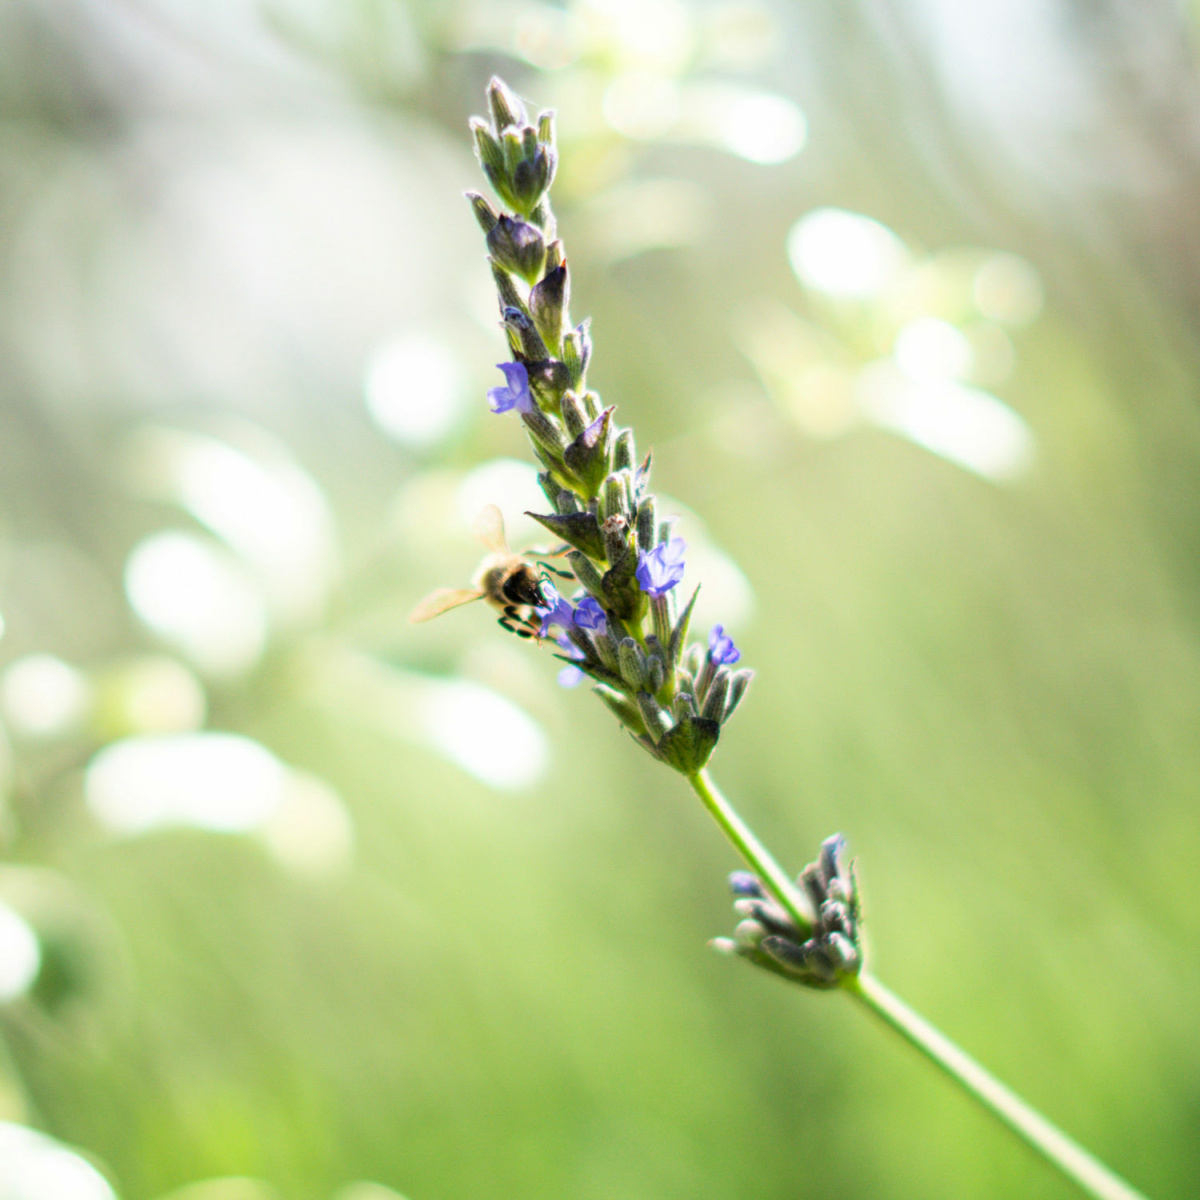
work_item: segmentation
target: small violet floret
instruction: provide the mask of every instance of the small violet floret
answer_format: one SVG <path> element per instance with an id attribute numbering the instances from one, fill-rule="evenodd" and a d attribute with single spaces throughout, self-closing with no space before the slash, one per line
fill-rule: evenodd
<path id="1" fill-rule="evenodd" d="M 544 638 L 548 636 L 551 626 L 557 625 L 567 632 L 576 627 L 575 611 L 570 603 L 561 597 L 554 585 L 548 580 L 543 580 L 541 587 L 542 594 L 547 603 L 533 610 L 541 619 L 541 625 L 538 636 Z"/>
<path id="2" fill-rule="evenodd" d="M 529 388 L 528 373 L 524 364 L 517 362 L 507 362 L 496 365 L 505 375 L 506 385 L 490 388 L 487 394 L 491 412 L 498 414 L 515 409 L 518 413 L 531 413 L 535 407 Z"/>
<path id="3" fill-rule="evenodd" d="M 642 591 L 655 598 L 660 597 L 680 583 L 683 577 L 685 564 L 686 542 L 681 538 L 674 537 L 658 545 L 648 552 L 639 552 L 639 564 L 634 575 Z"/>
<path id="4" fill-rule="evenodd" d="M 588 596 L 579 602 L 575 609 L 574 618 L 576 625 L 580 628 L 590 630 L 604 635 L 607 629 L 607 617 L 602 607 L 593 597 Z"/>
<path id="5" fill-rule="evenodd" d="M 731 637 L 725 634 L 723 626 L 718 624 L 713 627 L 710 633 L 708 645 L 708 660 L 716 666 L 737 664 L 741 656 Z"/>

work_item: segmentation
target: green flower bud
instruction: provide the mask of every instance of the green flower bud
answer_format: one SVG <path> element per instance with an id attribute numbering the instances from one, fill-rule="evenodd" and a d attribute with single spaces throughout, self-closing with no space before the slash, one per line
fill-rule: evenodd
<path id="1" fill-rule="evenodd" d="M 590 317 L 563 336 L 561 356 L 570 373 L 573 387 L 578 388 L 583 386 L 592 351 L 592 341 L 589 333 Z"/>
<path id="2" fill-rule="evenodd" d="M 720 723 L 724 720 L 726 713 L 726 704 L 729 688 L 729 672 L 722 667 L 716 674 L 709 687 L 704 700 L 702 715 L 706 718 Z"/>
<path id="3" fill-rule="evenodd" d="M 487 123 L 479 118 L 471 118 L 469 125 L 474 140 L 476 153 L 484 173 L 498 193 L 505 197 L 501 188 L 494 177 L 498 177 L 506 192 L 507 188 L 507 175 L 503 150 L 497 137 Z"/>
<path id="4" fill-rule="evenodd" d="M 514 207 L 525 208 L 517 200 L 517 194 L 513 184 L 513 173 L 522 160 L 524 152 L 522 135 L 520 130 L 514 126 L 510 126 L 499 131 L 498 139 L 503 156 L 506 175 L 510 190 L 514 198 Z"/>
<path id="5" fill-rule="evenodd" d="M 552 147 L 556 145 L 556 135 L 555 126 L 556 114 L 554 110 L 544 110 L 538 114 L 538 138 L 540 142 Z"/>
<path id="6" fill-rule="evenodd" d="M 555 507 L 557 511 L 562 511 L 559 507 L 558 498 L 561 488 L 549 471 L 537 474 L 537 481 L 547 500 Z"/>
<path id="7" fill-rule="evenodd" d="M 540 407 L 551 412 L 559 413 L 562 398 L 569 386 L 569 376 L 563 363 L 553 359 L 546 359 L 542 361 L 526 363 L 530 388 Z"/>
<path id="8" fill-rule="evenodd" d="M 534 285 L 530 293 L 529 308 L 538 330 L 548 347 L 557 355 L 561 351 L 563 327 L 567 320 L 570 292 L 570 283 L 568 269 L 565 264 L 548 271 L 542 279 Z"/>
<path id="9" fill-rule="evenodd" d="M 619 644 L 610 632 L 601 633 L 594 633 L 592 639 L 597 656 L 606 668 L 616 675 L 620 676 Z"/>
<path id="10" fill-rule="evenodd" d="M 606 520 L 602 527 L 610 567 L 603 577 L 604 607 L 620 620 L 635 626 L 641 620 L 646 608 L 646 597 L 636 580 L 637 556 L 628 544 L 624 519 L 618 515 Z"/>
<path id="11" fill-rule="evenodd" d="M 618 658 L 620 674 L 627 685 L 634 690 L 645 690 L 647 681 L 647 659 L 633 638 L 623 638 L 618 646 Z"/>
<path id="12" fill-rule="evenodd" d="M 638 547 L 643 553 L 648 553 L 654 548 L 657 529 L 656 522 L 656 504 L 654 496 L 650 495 L 641 500 L 639 504 L 636 519 L 636 531 Z"/>
<path id="13" fill-rule="evenodd" d="M 499 217 L 485 198 L 479 192 L 467 191 L 465 195 L 472 207 L 473 212 L 483 232 L 488 235 L 498 222 Z"/>
<path id="14" fill-rule="evenodd" d="M 553 460 L 560 460 L 564 446 L 562 436 L 558 426 L 538 408 L 529 413 L 522 413 L 521 418 L 536 447 L 540 446 L 550 454 Z"/>
<path id="15" fill-rule="evenodd" d="M 766 930 L 758 922 L 751 918 L 747 918 L 737 924 L 734 930 L 734 940 L 739 950 L 757 950 L 766 934 Z"/>
<path id="16" fill-rule="evenodd" d="M 614 453 L 614 468 L 629 470 L 632 474 L 636 461 L 634 435 L 632 429 L 626 428 L 621 430 L 617 437 Z"/>
<path id="17" fill-rule="evenodd" d="M 663 661 L 659 656 L 647 657 L 646 685 L 649 691 L 657 695 L 663 688 L 666 676 Z"/>
<path id="18" fill-rule="evenodd" d="M 492 258 L 488 257 L 488 261 L 497 290 L 502 319 L 507 309 L 511 308 L 523 314 L 527 313 L 525 305 L 514 283 L 507 270 Z"/>
<path id="19" fill-rule="evenodd" d="M 605 556 L 610 563 L 614 564 L 626 557 L 629 546 L 626 521 L 619 513 L 611 517 L 605 518 L 601 524 L 601 529 L 605 544 Z M 630 570 L 631 575 L 636 569 L 636 554 L 634 560 L 635 564 Z"/>
<path id="20" fill-rule="evenodd" d="M 846 936 L 838 932 L 833 932 L 828 935 L 825 942 L 825 947 L 838 972 L 846 974 L 856 974 L 860 965 L 860 956 L 858 951 Z"/>
<path id="21" fill-rule="evenodd" d="M 497 76 L 493 76 L 487 87 L 487 98 L 495 129 L 500 133 L 508 127 L 524 125 L 527 121 L 526 112 L 522 103 L 505 83 Z"/>
<path id="22" fill-rule="evenodd" d="M 629 489 L 629 476 L 627 472 L 614 472 L 603 479 L 603 489 L 600 496 L 600 514 L 606 519 L 619 515 L 625 520 L 625 515 L 628 509 Z"/>
<path id="23" fill-rule="evenodd" d="M 837 969 L 825 949 L 813 939 L 799 944 L 785 937 L 773 935 L 762 939 L 759 948 L 786 969 L 793 977 L 809 986 L 823 989 L 836 986 L 838 979 Z"/>
<path id="24" fill-rule="evenodd" d="M 581 483 L 588 498 L 595 496 L 605 481 L 611 459 L 612 439 L 612 414 L 614 410 L 610 408 L 604 411 L 575 438 L 564 452 L 564 461 Z"/>
<path id="25" fill-rule="evenodd" d="M 526 214 L 531 213 L 551 185 L 557 166 L 557 152 L 551 147 L 537 146 L 535 135 L 533 151 L 524 155 L 512 168 L 509 177 L 509 183 L 516 207 Z M 506 158 L 509 152 L 507 135 L 504 137 L 504 147 Z"/>
<path id="26" fill-rule="evenodd" d="M 562 402 L 562 416 L 569 435 L 574 438 L 583 432 L 589 423 L 582 399 L 578 394 L 569 391 L 564 394 Z"/>
<path id="27" fill-rule="evenodd" d="M 740 703 L 754 675 L 753 670 L 743 669 L 733 673 L 730 677 L 729 691 L 727 699 L 724 720 L 728 720 Z"/>
<path id="28" fill-rule="evenodd" d="M 651 741 L 658 747 L 673 731 L 669 716 L 654 697 L 645 691 L 640 691 L 635 698 Z"/>
<path id="29" fill-rule="evenodd" d="M 617 717 L 619 721 L 637 737 L 647 737 L 647 728 L 638 705 L 621 692 L 607 685 L 599 684 L 591 689 Z"/>
<path id="30" fill-rule="evenodd" d="M 657 757 L 685 775 L 693 775 L 704 767 L 719 739 L 720 727 L 718 723 L 702 717 L 688 717 L 675 724 L 657 743 Z"/>
<path id="31" fill-rule="evenodd" d="M 486 239 L 487 248 L 493 259 L 506 269 L 518 275 L 529 283 L 533 283 L 542 272 L 545 260 L 545 243 L 541 231 L 535 226 L 519 219 L 501 215 L 496 220 Z"/>
<path id="32" fill-rule="evenodd" d="M 590 595 L 602 601 L 604 596 L 604 587 L 602 575 L 586 553 L 579 550 L 573 550 L 567 553 L 567 558 L 578 581 Z M 597 555 L 597 559 L 603 562 L 603 555 Z"/>
<path id="33" fill-rule="evenodd" d="M 541 363 L 549 358 L 547 348 L 536 330 L 532 321 L 519 306 L 509 305 L 503 308 L 502 319 L 515 358 L 526 363 Z"/>
<path id="34" fill-rule="evenodd" d="M 670 593 L 662 595 L 654 596 L 650 598 L 650 610 L 654 632 L 653 636 L 657 642 L 669 651 L 671 642 Z"/>

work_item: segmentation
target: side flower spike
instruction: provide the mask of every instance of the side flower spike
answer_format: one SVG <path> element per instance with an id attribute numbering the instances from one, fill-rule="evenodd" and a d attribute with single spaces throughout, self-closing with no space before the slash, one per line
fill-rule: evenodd
<path id="1" fill-rule="evenodd" d="M 852 866 L 844 862 L 845 839 L 836 834 L 823 842 L 818 862 L 807 865 L 796 882 L 808 897 L 816 917 L 809 936 L 805 938 L 780 906 L 767 893 L 759 878 L 747 872 L 735 872 L 729 880 L 735 899 L 734 910 L 741 919 L 732 938 L 713 939 L 713 946 L 721 952 L 740 955 L 755 965 L 818 990 L 835 987 L 859 974 L 862 968 L 861 912 L 857 883 Z"/>

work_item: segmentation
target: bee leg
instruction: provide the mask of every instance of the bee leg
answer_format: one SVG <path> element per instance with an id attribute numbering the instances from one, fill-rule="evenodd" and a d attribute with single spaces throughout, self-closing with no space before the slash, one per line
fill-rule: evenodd
<path id="1" fill-rule="evenodd" d="M 514 606 L 507 606 L 504 611 L 504 615 L 498 619 L 498 623 L 506 630 L 524 639 L 529 639 L 535 636 L 534 632 L 525 620 L 521 618 Z"/>
<path id="2" fill-rule="evenodd" d="M 539 561 L 539 565 L 547 572 L 551 573 L 564 580 L 574 581 L 577 577 L 572 573 L 558 569 L 543 561 Z"/>

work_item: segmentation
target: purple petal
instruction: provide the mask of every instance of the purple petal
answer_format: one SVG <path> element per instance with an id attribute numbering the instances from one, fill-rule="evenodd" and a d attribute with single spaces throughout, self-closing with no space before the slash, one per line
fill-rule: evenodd
<path id="1" fill-rule="evenodd" d="M 586 656 L 583 650 L 572 641 L 565 633 L 555 639 L 556 644 L 562 649 L 565 655 L 575 660 L 580 661 L 584 660 Z"/>
<path id="2" fill-rule="evenodd" d="M 719 624 L 714 626 L 710 633 L 708 658 L 711 662 L 717 665 L 732 665 L 740 660 L 741 655 L 732 638 L 724 633 L 724 627 Z"/>
<path id="3" fill-rule="evenodd" d="M 607 620 L 605 612 L 596 600 L 588 595 L 576 607 L 574 617 L 576 625 L 584 629 L 593 630 L 603 634 L 607 627 Z"/>
<path id="4" fill-rule="evenodd" d="M 527 368 L 520 362 L 507 362 L 495 365 L 505 374 L 506 384 L 489 389 L 487 393 L 490 408 L 493 413 L 502 413 L 515 409 L 519 412 L 528 413 L 533 411 L 534 404 L 529 388 Z"/>
<path id="5" fill-rule="evenodd" d="M 559 672 L 557 678 L 559 685 L 565 688 L 573 688 L 579 685 L 585 677 L 584 672 L 577 667 L 568 665 L 562 668 Z"/>
<path id="6" fill-rule="evenodd" d="M 529 388 L 527 367 L 523 364 L 515 361 L 496 364 L 503 373 L 505 377 L 507 387 L 515 393 L 527 392 Z"/>

